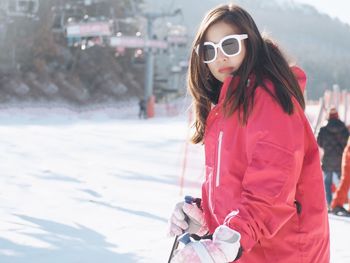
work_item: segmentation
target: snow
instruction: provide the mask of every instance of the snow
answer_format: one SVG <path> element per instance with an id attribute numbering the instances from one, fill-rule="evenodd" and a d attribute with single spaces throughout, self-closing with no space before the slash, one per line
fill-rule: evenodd
<path id="1" fill-rule="evenodd" d="M 0 262 L 9 263 L 48 263 L 104 262 L 123 263 L 136 262 L 165 263 L 174 239 L 166 236 L 167 220 L 175 202 L 182 199 L 184 194 L 190 194 L 196 196 L 200 195 L 200 183 L 204 175 L 202 146 L 195 146 L 185 143 L 189 135 L 187 112 L 183 111 L 180 116 L 168 118 L 160 117 L 148 120 L 136 120 L 136 108 L 126 117 L 122 118 L 110 109 L 80 114 L 61 109 L 40 110 L 2 109 L 0 113 L 0 172 Z M 330 216 L 332 259 L 333 263 L 350 262 L 350 253 L 347 247 L 350 241 L 350 220 Z"/>

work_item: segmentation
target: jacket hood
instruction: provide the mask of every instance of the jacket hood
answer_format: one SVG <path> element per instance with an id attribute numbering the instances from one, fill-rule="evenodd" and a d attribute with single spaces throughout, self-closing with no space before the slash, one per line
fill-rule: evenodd
<path id="1" fill-rule="evenodd" d="M 305 72 L 300 68 L 296 66 L 292 66 L 291 69 L 295 76 L 297 80 L 302 91 L 303 92 L 305 91 L 307 78 Z"/>

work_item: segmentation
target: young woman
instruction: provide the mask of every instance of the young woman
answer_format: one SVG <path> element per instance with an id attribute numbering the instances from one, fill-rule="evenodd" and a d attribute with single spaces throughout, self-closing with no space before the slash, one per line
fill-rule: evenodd
<path id="1" fill-rule="evenodd" d="M 196 235 L 213 234 L 212 240 L 193 241 L 177 252 L 172 262 L 230 262 L 236 260 L 241 263 L 299 263 L 329 263 L 329 229 L 322 174 L 317 144 L 307 119 L 304 114 L 305 104 L 302 91 L 305 87 L 306 77 L 301 69 L 290 67 L 279 49 L 272 41 L 263 38 L 251 16 L 243 9 L 235 5 L 223 5 L 212 10 L 205 17 L 195 38 L 190 63 L 188 79 L 189 88 L 193 97 L 196 116 L 193 143 L 204 143 L 206 159 L 206 179 L 202 187 L 202 202 L 200 206 L 183 202 L 177 204 L 170 220 L 170 234 L 178 235 L 185 231 Z"/>

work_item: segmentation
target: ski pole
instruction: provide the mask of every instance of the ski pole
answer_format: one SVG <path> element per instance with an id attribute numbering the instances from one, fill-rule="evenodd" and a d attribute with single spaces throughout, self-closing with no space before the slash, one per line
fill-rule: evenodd
<path id="1" fill-rule="evenodd" d="M 186 245 L 187 244 L 190 242 L 191 242 L 189 233 L 185 233 L 180 236 L 181 235 L 178 235 L 175 237 L 173 245 L 169 256 L 168 263 L 170 263 L 173 256 L 174 251 L 178 248 L 179 243 L 181 242 Z M 189 204 L 196 203 L 197 206 L 200 207 L 200 199 L 198 198 L 194 198 L 190 196 L 185 196 L 185 202 Z M 189 220 L 187 215 L 185 215 L 185 221 L 188 222 Z"/>

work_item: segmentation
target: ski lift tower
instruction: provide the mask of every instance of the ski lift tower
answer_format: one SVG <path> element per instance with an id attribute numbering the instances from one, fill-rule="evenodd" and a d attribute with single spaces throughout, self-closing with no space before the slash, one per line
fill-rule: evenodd
<path id="1" fill-rule="evenodd" d="M 147 117 L 154 117 L 154 105 L 153 86 L 154 64 L 154 57 L 153 48 L 150 46 L 145 48 L 146 63 L 145 76 L 144 99 L 147 104 Z M 153 38 L 153 22 L 157 19 L 162 17 L 166 17 L 175 16 L 181 13 L 181 9 L 177 9 L 171 13 L 145 13 L 144 16 L 147 21 L 146 36 L 145 40 L 150 42 Z"/>
<path id="2" fill-rule="evenodd" d="M 14 20 L 19 19 L 28 19 L 37 21 L 40 19 L 37 15 L 39 8 L 39 0 L 1 0 L 0 7 L 0 11 L 3 17 L 1 22 L 0 29 L 2 34 L 7 31 L 9 25 L 12 25 L 12 29 L 15 35 L 17 35 L 17 26 Z M 15 41 L 11 47 L 10 55 L 11 57 L 11 64 L 13 67 L 17 67 L 16 48 L 17 45 Z M 2 37 L 0 35 L 0 40 Z"/>

